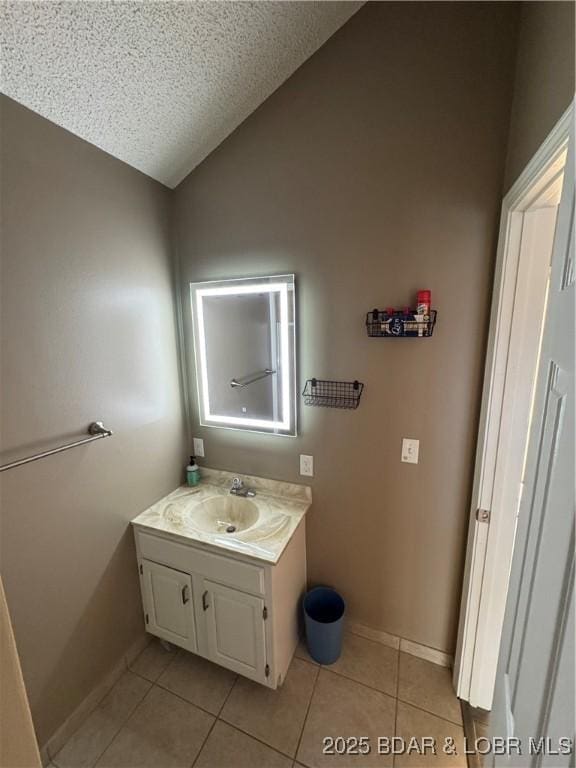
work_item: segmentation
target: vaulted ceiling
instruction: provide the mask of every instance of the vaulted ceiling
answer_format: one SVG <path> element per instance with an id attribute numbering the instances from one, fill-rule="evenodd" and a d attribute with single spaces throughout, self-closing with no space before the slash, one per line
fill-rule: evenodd
<path id="1" fill-rule="evenodd" d="M 174 187 L 359 9 L 363 2 L 176 2 L 172 0 L 137 2 L 63 2 L 53 1 L 25 2 L 6 0 L 0 4 L 0 32 L 2 68 L 1 90 L 13 99 L 168 186 Z"/>

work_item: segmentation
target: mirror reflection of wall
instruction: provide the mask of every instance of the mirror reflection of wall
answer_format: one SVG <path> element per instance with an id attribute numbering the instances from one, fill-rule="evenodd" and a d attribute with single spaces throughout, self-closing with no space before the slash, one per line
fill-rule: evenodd
<path id="1" fill-rule="evenodd" d="M 231 416 L 244 416 L 260 419 L 270 419 L 274 418 L 273 405 L 276 373 L 258 379 L 249 385 L 232 387 L 231 382 L 251 378 L 266 370 L 276 370 L 278 361 L 271 347 L 271 338 L 276 339 L 276 327 L 272 328 L 272 321 L 270 303 L 277 300 L 270 294 L 245 294 L 237 296 L 208 296 L 204 301 L 205 338 L 207 353 L 208 383 L 211 403 L 215 412 Z"/>
<path id="2" fill-rule="evenodd" d="M 289 435 L 295 434 L 294 295 L 294 275 L 190 284 L 194 333 L 194 346 L 200 420 L 203 425 L 246 429 Z"/>

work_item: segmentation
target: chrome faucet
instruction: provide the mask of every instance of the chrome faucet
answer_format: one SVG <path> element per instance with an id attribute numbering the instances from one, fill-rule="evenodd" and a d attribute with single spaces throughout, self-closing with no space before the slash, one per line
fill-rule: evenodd
<path id="1" fill-rule="evenodd" d="M 232 487 L 230 489 L 230 494 L 242 497 L 253 497 L 257 494 L 253 489 L 246 487 L 241 479 L 235 476 L 232 483 Z"/>

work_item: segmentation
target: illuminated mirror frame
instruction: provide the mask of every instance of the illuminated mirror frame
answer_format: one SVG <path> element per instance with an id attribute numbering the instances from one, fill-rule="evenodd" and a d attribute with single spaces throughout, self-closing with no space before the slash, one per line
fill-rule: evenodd
<path id="1" fill-rule="evenodd" d="M 190 283 L 191 312 L 193 331 L 195 368 L 197 388 L 199 420 L 202 426 L 217 427 L 292 436 L 296 436 L 296 365 L 295 342 L 295 280 L 293 274 L 274 276 L 213 281 L 198 283 Z M 279 356 L 282 381 L 281 418 L 276 421 L 218 414 L 211 411 L 208 381 L 207 356 L 205 337 L 203 299 L 210 296 L 231 296 L 263 293 L 278 293 L 280 301 L 280 352 Z"/>

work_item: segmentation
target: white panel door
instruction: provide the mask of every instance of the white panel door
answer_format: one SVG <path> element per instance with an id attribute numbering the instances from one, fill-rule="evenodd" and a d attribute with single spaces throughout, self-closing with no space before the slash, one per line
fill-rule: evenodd
<path id="1" fill-rule="evenodd" d="M 230 588 L 205 579 L 203 583 L 202 605 L 206 616 L 209 658 L 221 665 L 260 682 L 266 682 L 268 669 L 266 663 L 264 602 L 261 598 Z"/>
<path id="2" fill-rule="evenodd" d="M 193 604 L 192 580 L 190 575 L 147 560 L 141 560 L 142 587 L 147 631 L 191 651 L 197 651 Z"/>
<path id="3" fill-rule="evenodd" d="M 545 315 L 556 218 L 566 161 L 569 129 L 573 121 L 572 106 L 562 117 L 503 200 L 477 449 L 459 627 L 454 669 L 454 682 L 458 696 L 476 706 L 491 710 L 520 501 L 524 486 L 524 473 L 542 334 L 542 321 Z"/>
<path id="4" fill-rule="evenodd" d="M 492 757 L 493 765 L 573 767 L 575 755 L 564 750 L 558 739 L 574 737 L 574 680 L 575 634 L 574 630 L 575 500 L 574 478 L 575 456 L 575 399 L 574 394 L 575 354 L 574 139 L 572 128 L 553 253 L 550 289 L 524 482 L 525 488 L 521 504 L 500 655 L 491 728 L 494 735 L 520 739 L 522 755 Z M 547 737 L 554 753 L 530 754 L 530 738 L 540 746 Z"/>

